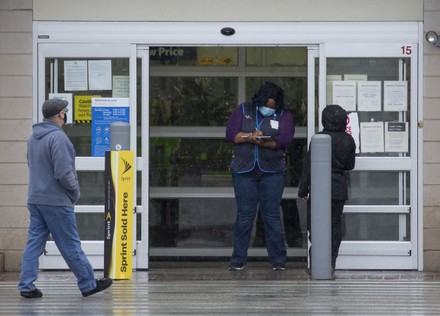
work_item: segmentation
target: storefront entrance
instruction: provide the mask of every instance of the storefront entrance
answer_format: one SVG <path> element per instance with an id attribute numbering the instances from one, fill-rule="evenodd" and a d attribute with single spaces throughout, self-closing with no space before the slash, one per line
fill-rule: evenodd
<path id="1" fill-rule="evenodd" d="M 71 35 L 68 23 L 50 23 L 38 22 L 35 31 L 38 54 L 36 72 L 38 96 L 35 103 L 35 121 L 41 120 L 39 105 L 47 97 L 66 97 L 72 106 L 71 124 L 64 129 L 75 145 L 82 195 L 76 210 L 83 246 L 96 268 L 102 267 L 104 224 L 103 214 L 104 194 L 104 160 L 94 149 L 101 144 L 93 123 L 91 108 L 92 98 L 129 98 L 131 145 L 137 156 L 137 199 L 133 254 L 136 258 L 134 268 L 146 269 L 150 258 L 180 259 L 197 257 L 223 260 L 231 254 L 233 228 L 235 220 L 235 202 L 228 166 L 232 147 L 223 139 L 227 118 L 239 103 L 250 99 L 262 81 L 272 80 L 285 90 L 286 108 L 293 113 L 296 126 L 295 138 L 288 152 L 288 175 L 281 209 L 289 258 L 307 258 L 307 240 L 305 206 L 296 199 L 298 182 L 303 158 L 312 135 L 320 130 L 320 114 L 325 104 L 338 103 L 349 112 L 352 131 L 358 145 L 356 169 L 351 173 L 350 198 L 345 208 L 345 233 L 337 267 L 352 269 L 419 269 L 420 243 L 419 171 L 418 110 L 418 23 L 373 23 L 368 26 L 355 24 L 303 25 L 300 31 L 295 24 L 273 24 L 264 26 L 266 33 L 272 31 L 276 37 L 254 31 L 262 25 L 237 25 L 238 38 L 221 36 L 219 24 L 207 24 L 206 31 L 219 32 L 215 40 L 195 31 L 200 25 L 180 24 L 161 37 L 134 38 L 138 33 L 129 33 L 133 25 L 128 23 L 115 34 L 114 43 L 110 44 L 99 38 L 99 23 L 71 23 L 89 35 L 79 41 Z M 48 242 L 46 254 L 41 261 L 41 267 L 48 269 L 65 268 L 54 243 Z M 253 257 L 265 257 L 264 238 L 260 223 L 257 219 L 249 255 Z M 346 44 L 354 29 L 362 29 L 367 35 L 364 43 Z M 373 35 L 385 26 L 391 34 L 398 34 L 394 43 L 384 43 L 387 39 Z M 317 31 L 327 33 L 308 40 L 303 36 Z M 154 30 L 154 25 L 146 24 L 138 27 Z M 343 44 L 338 36 L 341 32 L 346 35 Z M 49 33 L 49 39 L 40 36 Z"/>

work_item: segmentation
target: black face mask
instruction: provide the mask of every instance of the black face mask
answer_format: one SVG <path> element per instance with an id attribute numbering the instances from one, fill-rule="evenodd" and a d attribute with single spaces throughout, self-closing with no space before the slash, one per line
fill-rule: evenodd
<path id="1" fill-rule="evenodd" d="M 63 121 L 64 119 L 64 124 L 68 123 L 67 122 L 67 113 L 65 112 L 61 112 L 64 114 Z"/>

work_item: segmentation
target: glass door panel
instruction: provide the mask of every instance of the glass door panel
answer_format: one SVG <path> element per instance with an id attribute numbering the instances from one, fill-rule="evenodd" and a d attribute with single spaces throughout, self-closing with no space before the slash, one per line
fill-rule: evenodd
<path id="1" fill-rule="evenodd" d="M 231 145 L 224 140 L 226 123 L 229 116 L 239 103 L 250 100 L 257 89 L 265 81 L 273 81 L 285 90 L 286 109 L 292 112 L 296 125 L 295 139 L 288 150 L 288 174 L 284 199 L 281 205 L 286 232 L 286 244 L 304 257 L 305 216 L 296 204 L 296 191 L 306 146 L 307 80 L 307 48 L 300 47 L 150 47 L 150 83 L 149 87 L 150 119 L 149 160 L 150 202 L 149 206 L 150 234 L 150 252 L 152 256 L 230 256 L 232 249 L 232 236 L 235 223 L 235 202 L 229 166 L 231 155 Z M 257 218 L 249 255 L 265 256 L 264 241 L 261 224 Z"/>
<path id="2" fill-rule="evenodd" d="M 325 71 L 326 103 L 319 106 L 319 114 L 326 104 L 339 104 L 347 111 L 349 123 L 347 131 L 354 137 L 357 147 L 356 169 L 350 173 L 349 197 L 344 210 L 344 220 L 345 230 L 336 268 L 385 268 L 394 266 L 414 268 L 418 265 L 413 256 L 417 256 L 417 225 L 416 176 L 417 172 L 416 165 L 417 152 L 411 145 L 415 143 L 416 135 L 415 129 L 417 116 L 415 110 L 416 81 L 414 55 L 400 56 L 390 52 L 390 48 L 385 48 L 381 57 L 379 51 L 371 52 L 372 58 L 368 57 L 368 48 L 355 50 L 340 52 L 345 57 L 338 57 L 336 44 L 329 50 L 332 56 L 326 59 Z M 320 126 L 320 114 L 316 125 Z"/>
<path id="3" fill-rule="evenodd" d="M 104 213 L 104 168 L 103 157 L 94 157 L 92 153 L 92 98 L 97 97 L 111 98 L 116 97 L 129 97 L 130 75 L 135 73 L 130 71 L 130 45 L 97 46 L 91 45 L 67 45 L 39 45 L 38 72 L 38 106 L 35 113 L 35 121 L 42 121 L 41 105 L 46 98 L 65 98 L 69 103 L 68 122 L 63 128 L 74 146 L 76 153 L 76 164 L 81 191 L 81 196 L 75 208 L 79 233 L 82 241 L 82 246 L 94 268 L 99 269 L 103 268 Z M 53 241 L 49 238 L 45 251 L 45 256 L 40 257 L 40 268 L 45 269 L 65 269 L 66 265 Z M 136 268 L 136 259 L 133 264 Z"/>

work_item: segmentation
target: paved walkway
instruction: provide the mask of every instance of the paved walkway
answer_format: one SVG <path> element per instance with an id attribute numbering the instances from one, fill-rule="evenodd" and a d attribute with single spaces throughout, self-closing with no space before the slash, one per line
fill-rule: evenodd
<path id="1" fill-rule="evenodd" d="M 54 271 L 42 271 L 36 285 L 45 293 L 42 299 L 26 299 L 20 297 L 17 288 L 18 273 L 7 273 L 0 275 L 0 315 L 242 315 L 246 314 L 259 315 L 414 315 L 440 315 L 440 273 L 433 273 L 410 271 L 337 271 L 333 281 L 312 281 L 302 268 L 287 265 L 288 270 L 281 272 L 272 272 L 267 263 L 249 263 L 245 271 L 239 272 L 231 272 L 227 270 L 227 263 L 176 263 L 172 264 L 152 263 L 149 271 L 134 272 L 132 280 L 116 280 L 113 286 L 102 293 L 83 298 L 76 286 L 75 278 L 70 272 Z M 96 271 L 97 277 L 102 277 L 102 271 Z"/>

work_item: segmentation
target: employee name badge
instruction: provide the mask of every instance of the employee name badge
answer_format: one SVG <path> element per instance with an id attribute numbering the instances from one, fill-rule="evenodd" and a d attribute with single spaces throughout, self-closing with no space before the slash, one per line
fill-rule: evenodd
<path id="1" fill-rule="evenodd" d="M 270 124 L 272 129 L 274 129 L 278 130 L 279 128 L 279 122 L 275 120 L 270 120 Z"/>

